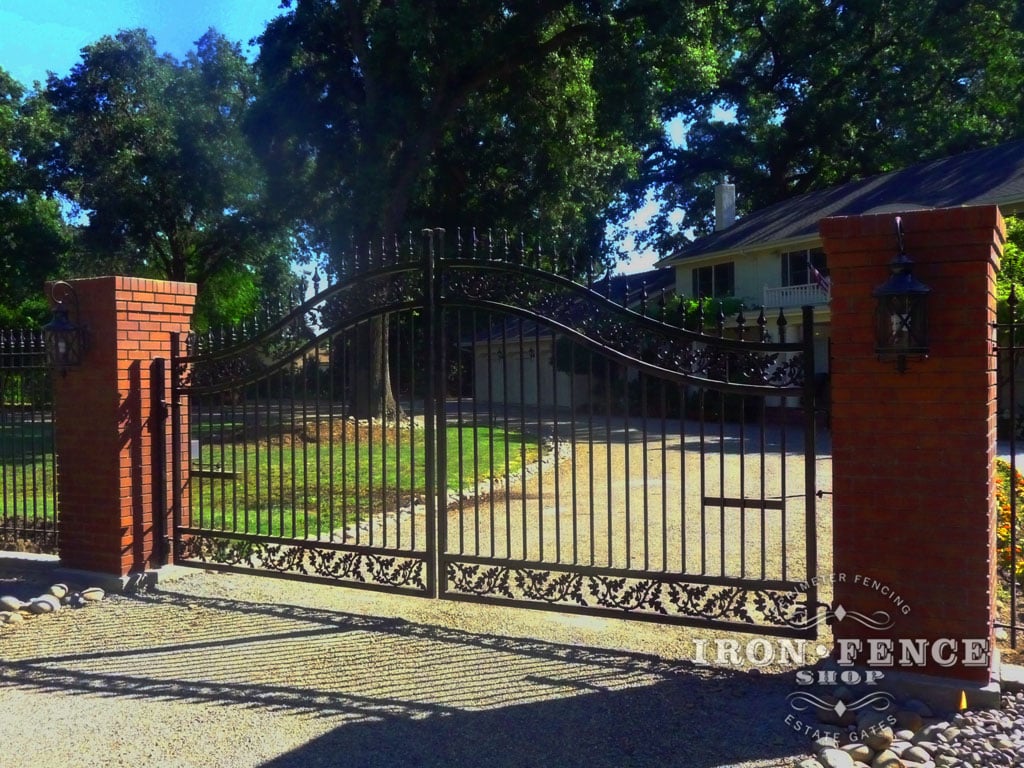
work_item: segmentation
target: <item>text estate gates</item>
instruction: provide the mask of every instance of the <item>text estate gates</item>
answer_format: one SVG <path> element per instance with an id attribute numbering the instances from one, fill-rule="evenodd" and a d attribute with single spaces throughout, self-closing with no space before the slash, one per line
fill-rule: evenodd
<path id="1" fill-rule="evenodd" d="M 787 318 L 768 319 L 685 317 L 677 302 L 617 278 L 572 280 L 570 266 L 553 255 L 501 241 L 449 238 L 432 229 L 421 240 L 359 253 L 358 267 L 281 319 L 208 336 L 172 339 L 170 412 L 173 444 L 192 449 L 171 451 L 173 544 L 177 563 L 322 581 L 405 593 L 813 637 L 817 613 L 813 330 L 809 308 L 802 313 L 798 342 L 786 341 Z"/>

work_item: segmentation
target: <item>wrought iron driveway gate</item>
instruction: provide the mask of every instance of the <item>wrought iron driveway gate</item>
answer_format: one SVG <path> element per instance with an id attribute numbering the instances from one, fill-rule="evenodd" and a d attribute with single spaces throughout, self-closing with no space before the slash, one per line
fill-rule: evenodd
<path id="1" fill-rule="evenodd" d="M 802 313 L 800 341 L 785 342 L 786 320 L 690 317 L 688 331 L 677 302 L 615 280 L 574 282 L 556 256 L 501 241 L 451 238 L 434 229 L 421 240 L 361 253 L 355 269 L 281 319 L 219 334 L 173 340 L 171 408 L 174 443 L 191 449 L 172 452 L 174 556 L 180 564 L 257 572 L 429 596 L 521 605 L 679 623 L 713 625 L 795 636 L 813 635 L 816 606 L 813 338 L 809 308 Z"/>

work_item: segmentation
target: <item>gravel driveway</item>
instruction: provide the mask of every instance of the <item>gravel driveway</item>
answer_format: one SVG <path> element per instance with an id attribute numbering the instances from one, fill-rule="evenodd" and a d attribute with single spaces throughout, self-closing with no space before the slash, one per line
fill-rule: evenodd
<path id="1" fill-rule="evenodd" d="M 0 765 L 4 768 L 150 766 L 305 768 L 332 766 L 531 768 L 791 766 L 807 754 L 808 740 L 784 724 L 795 670 L 770 665 L 754 670 L 718 664 L 695 663 L 697 642 L 730 639 L 743 643 L 754 637 L 681 627 L 417 598 L 276 579 L 179 569 L 179 578 L 162 578 L 158 587 L 144 593 L 109 597 L 99 604 L 0 627 Z M 0 554 L 0 593 L 28 599 L 54 583 L 55 559 Z M 819 541 L 831 541 L 827 496 L 819 516 Z M 822 488 L 830 488 L 828 456 L 818 463 Z"/>
<path id="2" fill-rule="evenodd" d="M 0 628 L 0 765 L 10 768 L 49 766 L 262 766 L 282 768 L 321 766 L 687 766 L 790 766 L 808 743 L 783 724 L 792 672 L 770 668 L 761 673 L 692 664 L 694 638 L 712 635 L 656 625 L 421 599 L 262 578 L 191 571 L 144 594 L 109 597 L 100 604 Z M 28 597 L 49 585 L 54 562 L 1 556 L 0 591 Z"/>

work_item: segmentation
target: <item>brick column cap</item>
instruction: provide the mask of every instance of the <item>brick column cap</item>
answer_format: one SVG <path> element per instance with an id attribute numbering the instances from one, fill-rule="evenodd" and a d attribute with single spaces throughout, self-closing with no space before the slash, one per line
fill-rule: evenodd
<path id="1" fill-rule="evenodd" d="M 871 251 L 885 247 L 885 238 L 890 239 L 893 256 L 897 251 L 895 219 L 898 215 L 903 222 L 907 254 L 914 261 L 913 246 L 923 247 L 943 245 L 942 253 L 931 253 L 930 258 L 934 261 L 959 261 L 957 245 L 977 245 L 979 231 L 992 238 L 995 247 L 989 255 L 997 270 L 1005 238 L 1005 227 L 1003 217 L 998 205 L 975 205 L 947 208 L 896 210 L 889 212 L 825 217 L 819 221 L 819 233 L 822 240 L 827 240 L 830 253 Z"/>

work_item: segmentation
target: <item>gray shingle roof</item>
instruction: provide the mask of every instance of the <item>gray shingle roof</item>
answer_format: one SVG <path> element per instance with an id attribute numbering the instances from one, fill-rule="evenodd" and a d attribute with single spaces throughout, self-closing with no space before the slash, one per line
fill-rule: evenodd
<path id="1" fill-rule="evenodd" d="M 665 265 L 693 258 L 750 249 L 765 249 L 774 243 L 817 237 L 819 220 L 830 216 L 855 215 L 886 211 L 990 204 L 1018 208 L 1024 205 L 1024 140 L 1022 140 L 926 163 L 792 198 L 744 216 L 729 228 L 707 235 L 686 246 L 660 263 Z"/>

